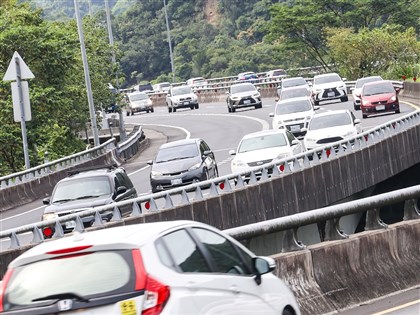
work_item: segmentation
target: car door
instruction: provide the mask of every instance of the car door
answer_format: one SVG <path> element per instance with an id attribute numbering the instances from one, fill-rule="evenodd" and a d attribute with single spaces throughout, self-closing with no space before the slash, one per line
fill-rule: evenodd
<path id="1" fill-rule="evenodd" d="M 210 151 L 211 153 L 207 155 L 204 161 L 205 164 L 208 170 L 212 177 L 218 176 L 217 175 L 217 171 L 216 173 L 217 165 L 214 154 L 211 150 L 207 143 L 203 140 L 201 140 L 200 143 L 200 148 L 201 156 L 204 156 L 204 152 L 206 151 Z"/>

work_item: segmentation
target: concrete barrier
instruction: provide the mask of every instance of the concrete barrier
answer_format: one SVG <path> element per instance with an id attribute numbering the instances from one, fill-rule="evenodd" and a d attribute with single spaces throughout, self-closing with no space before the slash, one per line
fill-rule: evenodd
<path id="1" fill-rule="evenodd" d="M 397 223 L 384 230 L 365 232 L 353 235 L 345 240 L 322 243 L 310 246 L 303 251 L 274 255 L 277 264 L 276 275 L 286 281 L 296 296 L 300 305 L 302 313 L 310 315 L 323 314 L 366 303 L 371 300 L 399 291 L 419 285 L 420 281 L 419 263 L 420 259 L 420 250 L 418 241 L 420 237 L 420 220 Z"/>
<path id="2" fill-rule="evenodd" d="M 420 83 L 412 82 L 405 82 L 404 80 L 403 85 L 403 89 L 400 93 L 401 96 L 411 98 L 418 100 L 420 100 Z"/>

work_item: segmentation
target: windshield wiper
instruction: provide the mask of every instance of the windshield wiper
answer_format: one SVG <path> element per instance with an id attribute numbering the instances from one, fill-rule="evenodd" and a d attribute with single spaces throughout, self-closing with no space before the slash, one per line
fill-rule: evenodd
<path id="1" fill-rule="evenodd" d="M 59 200 L 53 201 L 53 203 L 64 202 L 66 202 L 74 200 L 75 199 L 63 199 Z"/>
<path id="2" fill-rule="evenodd" d="M 86 199 L 91 198 L 98 197 L 98 195 L 85 195 L 87 196 L 83 196 L 73 199 L 75 200 Z"/>
<path id="3" fill-rule="evenodd" d="M 68 292 L 70 293 L 64 293 L 49 295 L 47 296 L 34 299 L 31 301 L 34 302 L 48 300 L 57 300 L 70 299 L 88 303 L 90 301 L 89 300 L 84 298 L 77 294 Z"/>

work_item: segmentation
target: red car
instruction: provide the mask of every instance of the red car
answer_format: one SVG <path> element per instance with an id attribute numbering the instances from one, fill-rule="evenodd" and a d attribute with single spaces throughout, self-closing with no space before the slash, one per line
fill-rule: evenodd
<path id="1" fill-rule="evenodd" d="M 398 94 L 400 90 L 399 88 L 395 88 L 390 81 L 378 81 L 364 84 L 361 93 L 360 97 L 361 101 L 361 106 L 362 114 L 363 118 L 367 118 L 369 115 L 390 112 L 400 113 L 400 109 L 399 105 Z"/>

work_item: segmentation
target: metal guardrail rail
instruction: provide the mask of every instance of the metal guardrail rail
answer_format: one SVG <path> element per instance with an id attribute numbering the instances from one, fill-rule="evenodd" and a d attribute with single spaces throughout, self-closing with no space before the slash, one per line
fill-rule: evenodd
<path id="1" fill-rule="evenodd" d="M 137 198 L 107 205 L 98 207 L 45 221 L 27 225 L 21 227 L 0 232 L 0 239 L 11 239 L 11 248 L 20 248 L 19 235 L 28 232 L 33 233 L 33 243 L 41 242 L 44 240 L 41 230 L 46 227 L 52 227 L 55 231 L 53 238 L 62 237 L 63 233 L 62 224 L 68 221 L 75 221 L 75 231 L 83 232 L 84 228 L 81 217 L 94 216 L 93 226 L 100 226 L 104 224 L 101 214 L 112 211 L 112 221 L 121 221 L 119 206 L 132 205 L 132 217 L 142 216 L 146 212 L 152 212 L 175 207 L 173 196 L 181 196 L 181 205 L 188 204 L 195 200 L 204 200 L 203 189 L 209 188 L 209 197 L 217 196 L 224 193 L 229 193 L 237 189 L 241 189 L 247 185 L 251 185 L 277 177 L 285 176 L 294 172 L 309 168 L 320 163 L 339 158 L 356 151 L 361 150 L 379 142 L 386 138 L 420 124 L 420 110 L 381 125 L 350 138 L 321 147 L 292 157 L 279 160 L 267 165 L 256 167 L 244 172 L 232 174 L 178 188 L 149 195 L 145 195 Z M 195 192 L 193 200 L 188 197 L 187 191 Z M 244 177 L 250 178 L 248 182 L 244 182 Z M 257 174 L 261 174 L 259 179 L 257 181 Z"/>

